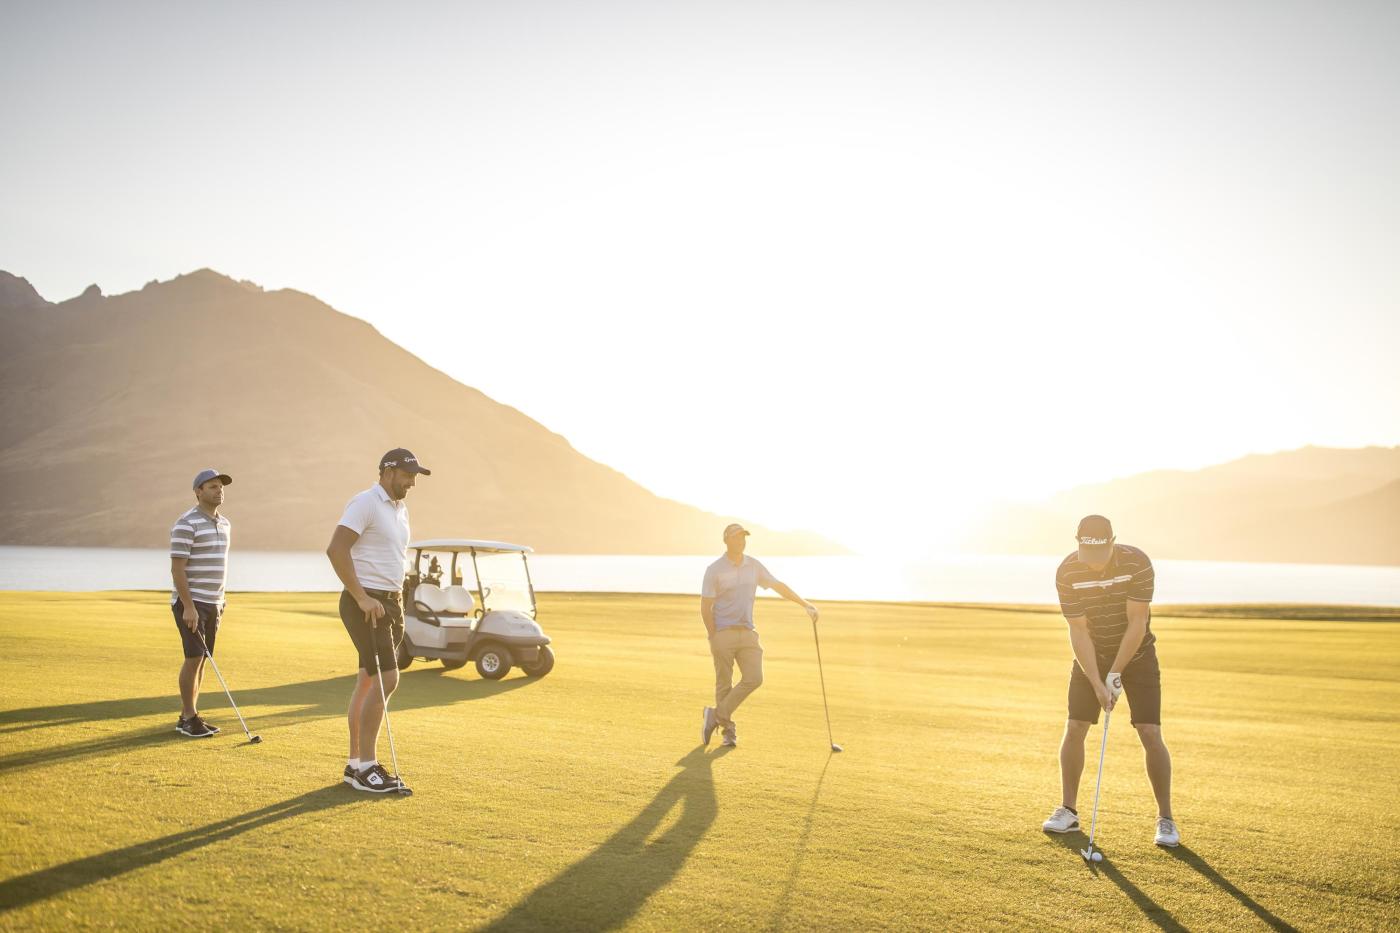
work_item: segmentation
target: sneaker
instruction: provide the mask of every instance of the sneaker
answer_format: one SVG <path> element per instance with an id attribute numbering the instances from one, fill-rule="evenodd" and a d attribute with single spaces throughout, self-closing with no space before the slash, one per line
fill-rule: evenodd
<path id="1" fill-rule="evenodd" d="M 369 767 L 362 769 L 355 774 L 355 779 L 352 785 L 355 789 L 375 793 L 387 793 L 397 791 L 403 786 L 401 781 L 391 775 L 378 763 Z"/>
<path id="2" fill-rule="evenodd" d="M 714 731 L 718 725 L 718 721 L 715 709 L 707 706 L 702 709 L 702 726 L 701 735 L 702 745 L 708 746 Z"/>
<path id="3" fill-rule="evenodd" d="M 1041 825 L 1044 832 L 1065 833 L 1080 830 L 1080 824 L 1077 815 L 1067 807 L 1061 806 L 1056 808 L 1049 818 Z"/>
<path id="4" fill-rule="evenodd" d="M 206 728 L 211 735 L 215 735 L 220 733 L 221 729 L 215 725 L 205 720 L 198 713 L 195 717 Z"/>
<path id="5" fill-rule="evenodd" d="M 1172 819 L 1160 818 L 1157 821 L 1154 843 L 1159 846 L 1174 847 L 1180 844 L 1180 830 Z"/>
<path id="6" fill-rule="evenodd" d="M 722 738 L 721 747 L 737 747 L 737 729 L 735 724 L 732 722 L 722 729 Z"/>
<path id="7" fill-rule="evenodd" d="M 211 737 L 215 734 L 196 716 L 186 719 L 181 716 L 177 722 L 176 731 L 188 737 L 200 738 L 205 737 Z"/>
<path id="8" fill-rule="evenodd" d="M 344 783 L 355 786 L 356 771 L 347 763 L 344 769 L 343 776 Z"/>

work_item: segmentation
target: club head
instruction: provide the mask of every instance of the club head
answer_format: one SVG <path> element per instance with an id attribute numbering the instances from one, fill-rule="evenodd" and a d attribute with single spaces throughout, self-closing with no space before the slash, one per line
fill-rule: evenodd
<path id="1" fill-rule="evenodd" d="M 1080 854 L 1083 859 L 1087 862 L 1092 862 L 1091 852 L 1087 849 L 1083 849 L 1085 850 L 1080 850 Z"/>
<path id="2" fill-rule="evenodd" d="M 252 735 L 249 740 L 250 744 L 260 744 L 262 740 L 261 739 L 260 735 Z"/>
<path id="3" fill-rule="evenodd" d="M 412 796 L 413 792 L 410 788 L 406 787 L 400 787 L 397 792 L 399 796 Z"/>
<path id="4" fill-rule="evenodd" d="M 831 746 L 831 751 L 834 753 L 838 753 L 843 752 L 842 746 L 833 743 Z"/>

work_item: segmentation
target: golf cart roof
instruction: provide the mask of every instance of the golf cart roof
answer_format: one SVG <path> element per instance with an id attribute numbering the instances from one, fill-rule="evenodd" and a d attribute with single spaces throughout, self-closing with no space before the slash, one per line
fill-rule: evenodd
<path id="1" fill-rule="evenodd" d="M 498 541 L 467 539 L 428 539 L 410 543 L 409 548 L 416 550 L 431 550 L 453 552 L 460 552 L 473 550 L 479 553 L 532 553 L 533 549 L 529 546 Z"/>

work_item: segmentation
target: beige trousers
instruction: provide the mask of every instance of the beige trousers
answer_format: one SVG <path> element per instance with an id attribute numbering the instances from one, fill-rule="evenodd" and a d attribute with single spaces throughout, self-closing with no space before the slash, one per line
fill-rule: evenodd
<path id="1" fill-rule="evenodd" d="M 717 631 L 709 640 L 716 674 L 716 713 L 721 722 L 728 722 L 739 705 L 762 684 L 762 646 L 755 631 L 747 628 L 729 627 Z M 733 685 L 733 667 L 737 661 L 742 677 L 737 685 Z"/>

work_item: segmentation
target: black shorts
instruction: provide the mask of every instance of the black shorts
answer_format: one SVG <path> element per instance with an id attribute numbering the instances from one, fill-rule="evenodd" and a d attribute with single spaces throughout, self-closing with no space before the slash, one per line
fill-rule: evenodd
<path id="1" fill-rule="evenodd" d="M 1121 673 L 1124 693 L 1130 709 L 1132 725 L 1161 724 L 1161 679 L 1155 644 L 1139 657 L 1130 662 Z M 1097 723 L 1101 710 L 1094 688 L 1076 660 L 1072 666 L 1068 694 L 1068 719 Z M 1107 677 L 1113 658 L 1098 658 L 1101 676 Z"/>
<path id="2" fill-rule="evenodd" d="M 200 658 L 204 656 L 204 645 L 207 645 L 209 652 L 213 653 L 222 611 L 221 607 L 195 600 L 194 604 L 198 618 L 198 633 L 190 629 L 182 619 L 185 604 L 178 600 L 170 606 L 181 637 L 185 659 Z"/>
<path id="3" fill-rule="evenodd" d="M 371 675 L 375 675 L 376 667 L 375 656 L 377 647 L 380 670 L 397 671 L 396 654 L 404 635 L 404 619 L 401 598 L 398 592 L 390 594 L 380 591 L 366 591 L 368 595 L 378 600 L 385 609 L 385 616 L 372 628 L 358 604 L 348 591 L 342 591 L 339 608 L 343 624 L 358 652 L 359 668 Z"/>

